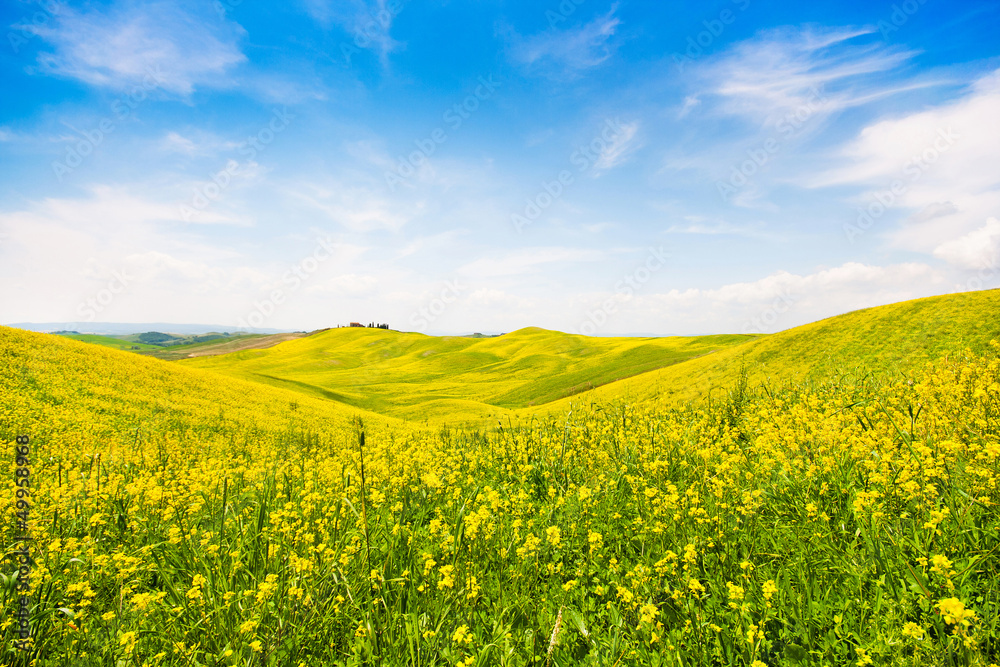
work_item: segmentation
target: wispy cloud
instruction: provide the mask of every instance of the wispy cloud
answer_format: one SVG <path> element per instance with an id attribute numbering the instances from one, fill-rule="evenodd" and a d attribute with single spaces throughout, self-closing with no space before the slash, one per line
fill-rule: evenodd
<path id="1" fill-rule="evenodd" d="M 623 307 L 623 319 L 628 319 L 634 313 L 637 320 L 659 328 L 683 321 L 690 332 L 725 331 L 735 333 L 772 332 L 804 324 L 837 313 L 896 302 L 947 291 L 948 278 L 946 274 L 923 263 L 909 263 L 880 266 L 849 262 L 843 265 L 803 275 L 781 270 L 758 280 L 728 284 L 714 289 L 671 290 L 665 293 L 638 295 Z"/>
<path id="2" fill-rule="evenodd" d="M 399 231 L 409 222 L 411 216 L 399 210 L 393 201 L 366 186 L 346 184 L 338 181 L 332 182 L 298 184 L 285 192 L 288 196 L 322 213 L 326 221 L 337 225 L 343 229 L 355 232 L 368 232 L 380 230 Z"/>
<path id="3" fill-rule="evenodd" d="M 735 46 L 714 60 L 707 61 L 699 73 L 703 80 L 704 91 L 720 97 L 720 110 L 731 115 L 745 116 L 757 123 L 773 125 L 805 106 L 814 105 L 817 97 L 821 98 L 819 111 L 830 113 L 871 101 L 899 91 L 881 81 L 873 79 L 872 75 L 897 69 L 914 56 L 914 52 L 888 46 L 877 40 L 864 38 L 875 30 L 864 28 L 785 27 L 766 31 Z M 911 89 L 917 84 L 909 84 L 902 89 Z"/>
<path id="4" fill-rule="evenodd" d="M 880 195 L 888 202 L 885 192 L 897 187 L 888 206 L 901 213 L 914 212 L 899 226 L 879 220 L 897 247 L 936 254 L 940 258 L 958 258 L 965 253 L 953 251 L 934 251 L 980 227 L 1000 209 L 1000 171 L 997 167 L 996 155 L 1000 154 L 1000 136 L 996 131 L 996 118 L 1000 117 L 1000 69 L 975 81 L 962 95 L 933 107 L 880 120 L 867 126 L 834 153 L 837 167 L 802 177 L 801 182 L 810 187 L 858 185 L 863 189 L 853 199 L 852 204 L 868 207 Z"/>
<path id="5" fill-rule="evenodd" d="M 92 7 L 81 11 L 65 6 L 50 22 L 32 29 L 55 49 L 41 53 L 38 58 L 43 71 L 79 80 L 95 86 L 122 88 L 153 79 L 159 89 L 187 97 L 198 87 L 229 87 L 227 72 L 246 60 L 238 45 L 244 31 L 237 24 L 220 20 L 208 3 L 187 9 L 184 3 L 155 1 L 118 4 L 103 8 Z"/>
<path id="6" fill-rule="evenodd" d="M 405 0 L 303 0 L 306 11 L 312 18 L 325 28 L 335 25 L 339 26 L 350 34 L 350 40 L 341 46 L 349 52 L 355 49 L 375 51 L 385 66 L 389 55 L 400 47 L 400 43 L 392 37 L 391 32 L 395 18 L 403 9 Z"/>
<path id="7" fill-rule="evenodd" d="M 779 240 L 781 236 L 750 227 L 734 225 L 725 221 L 712 222 L 696 216 L 688 216 L 685 224 L 673 224 L 664 231 L 668 234 L 677 234 L 707 236 L 735 236 L 749 238 L 767 239 L 773 241 Z"/>
<path id="8" fill-rule="evenodd" d="M 598 262 L 605 258 L 605 253 L 595 250 L 564 247 L 537 247 L 527 248 L 509 253 L 501 258 L 486 257 L 475 260 L 459 268 L 458 272 L 463 275 L 481 277 L 522 276 L 536 272 L 546 265 L 555 264 L 576 264 L 586 262 Z"/>
<path id="9" fill-rule="evenodd" d="M 619 124 L 618 131 L 614 136 L 613 140 L 607 143 L 598 156 L 594 164 L 595 175 L 610 170 L 626 162 L 631 155 L 641 147 L 641 141 L 638 136 L 639 126 L 638 121 L 628 124 Z"/>
<path id="10" fill-rule="evenodd" d="M 605 15 L 599 16 L 579 27 L 562 29 L 553 28 L 531 36 L 523 36 L 508 28 L 509 54 L 513 63 L 531 68 L 537 68 L 559 74 L 572 73 L 596 67 L 613 56 L 613 47 L 610 42 L 621 22 L 616 16 L 617 4 Z"/>
<path id="11" fill-rule="evenodd" d="M 176 153 L 188 156 L 196 156 L 217 155 L 223 151 L 232 151 L 241 145 L 237 142 L 227 141 L 213 134 L 200 131 L 195 131 L 185 134 L 175 131 L 170 131 L 160 140 L 159 145 L 162 150 L 169 153 Z"/>

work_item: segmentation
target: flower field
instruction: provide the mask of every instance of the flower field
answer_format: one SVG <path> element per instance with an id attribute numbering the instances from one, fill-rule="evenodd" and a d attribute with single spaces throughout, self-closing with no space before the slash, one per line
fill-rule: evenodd
<path id="1" fill-rule="evenodd" d="M 832 373 L 823 380 L 754 385 L 739 373 L 707 403 L 577 401 L 570 411 L 543 417 L 505 419 L 476 427 L 420 426 L 277 388 L 52 337 L 0 328 L 0 435 L 12 453 L 15 434 L 32 435 L 32 651 L 15 651 L 16 566 L 5 561 L 2 571 L 1 665 L 606 665 L 988 665 L 1000 663 L 1000 347 L 945 356 L 910 373 Z M 14 483 L 6 484 L 4 552 L 13 546 Z"/>

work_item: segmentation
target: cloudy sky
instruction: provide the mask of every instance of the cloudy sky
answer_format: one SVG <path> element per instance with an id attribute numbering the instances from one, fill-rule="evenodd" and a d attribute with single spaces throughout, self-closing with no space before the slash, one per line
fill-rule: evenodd
<path id="1" fill-rule="evenodd" d="M 771 332 L 854 309 L 929 295 L 1000 286 L 1000 3 L 931 0 L 796 3 L 738 0 L 699 3 L 581 0 L 292 0 L 282 3 L 242 0 L 66 2 L 10 0 L 0 10 L 5 35 L 0 56 L 0 322 L 169 322 L 313 330 L 354 320 L 428 332 L 508 331 L 531 325 L 587 334 Z"/>

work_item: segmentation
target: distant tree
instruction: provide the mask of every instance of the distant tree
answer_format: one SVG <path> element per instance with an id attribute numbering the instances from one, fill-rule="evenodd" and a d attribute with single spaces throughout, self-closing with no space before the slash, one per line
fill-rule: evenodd
<path id="1" fill-rule="evenodd" d="M 138 338 L 139 342 L 154 345 L 164 345 L 176 340 L 176 337 L 171 335 L 158 332 L 148 332 L 139 335 Z"/>

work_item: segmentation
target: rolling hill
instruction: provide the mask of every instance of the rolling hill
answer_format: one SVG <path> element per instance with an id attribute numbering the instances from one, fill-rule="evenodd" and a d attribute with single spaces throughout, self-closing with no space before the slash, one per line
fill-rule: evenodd
<path id="1" fill-rule="evenodd" d="M 718 336 L 657 338 L 589 338 L 530 327 L 497 338 L 437 337 L 367 328 L 345 328 L 329 330 L 267 349 L 185 360 L 182 364 L 274 386 L 287 388 L 384 414 L 411 419 L 475 419 L 570 397 L 609 383 L 718 352 L 754 339 L 750 336 Z"/>
<path id="2" fill-rule="evenodd" d="M 371 329 L 333 329 L 265 349 L 187 360 L 181 364 L 332 400 L 358 408 L 407 419 L 460 421 L 521 412 L 526 415 L 568 410 L 575 401 L 612 399 L 688 401 L 706 398 L 711 390 L 733 385 L 745 365 L 751 383 L 795 381 L 865 368 L 906 373 L 930 360 L 968 347 L 981 353 L 991 339 L 1000 339 L 1000 290 L 933 297 L 857 311 L 768 336 L 722 336 L 650 338 L 588 338 L 530 327 L 491 339 L 435 337 Z"/>
<path id="3" fill-rule="evenodd" d="M 4 379 L 1 387 L 30 420 L 42 422 L 71 404 L 99 415 L 109 424 L 199 423 L 209 418 L 248 424 L 340 423 L 354 414 L 419 421 L 461 423 L 499 417 L 566 412 L 581 401 L 605 402 L 612 400 L 684 402 L 705 399 L 713 391 L 732 386 L 745 366 L 751 383 L 777 384 L 874 369 L 907 374 L 932 359 L 968 348 L 981 353 L 991 339 L 1000 339 L 1000 290 L 934 297 L 853 312 L 768 336 L 721 336 L 650 338 L 588 338 L 531 327 L 496 338 L 442 337 L 366 328 L 331 329 L 300 337 L 256 337 L 177 350 L 185 356 L 202 353 L 209 355 L 169 362 L 54 336 L 0 327 Z M 271 346 L 221 354 L 234 344 Z"/>
<path id="4" fill-rule="evenodd" d="M 715 649 L 690 652 L 689 664 L 751 664 L 728 639 L 746 637 L 750 609 L 772 643 L 756 638 L 766 664 L 779 664 L 789 645 L 832 664 L 856 664 L 860 648 L 839 638 L 872 637 L 872 656 L 906 655 L 905 664 L 990 664 L 1000 649 L 996 476 L 1000 447 L 995 416 L 1000 399 L 1000 362 L 986 341 L 1000 337 L 1000 292 L 932 298 L 852 313 L 767 337 L 591 339 L 530 328 L 496 339 L 437 338 L 379 330 L 330 330 L 263 349 L 171 362 L 55 336 L 0 328 L 0 439 L 30 434 L 31 456 L 16 472 L 30 475 L 30 512 L 20 509 L 39 568 L 31 601 L 41 665 L 138 664 L 155 655 L 173 656 L 167 664 L 259 664 L 266 645 L 279 664 L 322 663 L 404 664 L 418 644 L 427 664 L 459 663 L 452 645 L 474 628 L 480 646 L 523 646 L 517 665 L 541 664 L 564 613 L 570 630 L 553 664 L 612 664 L 633 649 L 649 665 L 668 643 L 684 646 L 697 624 L 716 624 Z M 783 382 L 881 369 L 880 380 L 754 393 L 738 404 L 676 405 L 733 383 L 742 366 L 758 381 Z M 449 428 L 486 413 L 513 417 L 495 428 Z M 918 369 L 924 361 L 966 347 L 985 354 Z M 4 618 L 15 618 L 17 597 L 0 597 Z M 982 641 L 978 654 L 972 656 L 956 638 Z M 650 640 L 657 617 L 665 634 L 662 644 Z M 0 638 L 10 646 L 15 630 L 0 624 Z M 5 522 L 15 525 L 15 503 L 6 503 Z M 379 636 L 380 648 L 360 646 L 370 636 Z M 499 650 L 478 662 L 500 665 Z M 515 633 L 538 641 L 504 643 Z"/>
<path id="5" fill-rule="evenodd" d="M 386 424 L 394 421 L 354 407 L 319 399 L 283 388 L 266 386 L 132 353 L 52 335 L 0 327 L 0 393 L 4 409 L 0 414 L 0 437 L 10 437 L 16 432 L 29 432 L 53 442 L 89 442 L 92 448 L 130 445 L 124 440 L 154 437 L 199 439 L 204 443 L 231 438 L 247 439 L 266 433 L 270 439 L 296 430 L 327 431 L 343 430 L 354 416 L 362 416 L 374 424 Z"/>
<path id="6" fill-rule="evenodd" d="M 1000 289 L 932 297 L 856 311 L 757 339 L 710 356 L 648 373 L 597 389 L 587 395 L 587 400 L 604 401 L 620 398 L 681 402 L 707 398 L 711 391 L 732 386 L 745 366 L 751 384 L 777 384 L 805 380 L 820 380 L 844 373 L 855 374 L 870 370 L 909 374 L 928 362 L 951 353 L 960 353 L 967 348 L 978 354 L 985 352 L 991 340 L 1000 340 Z M 550 410 L 569 410 L 572 400 L 564 399 L 546 406 Z"/>

